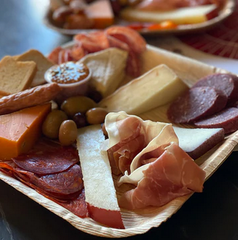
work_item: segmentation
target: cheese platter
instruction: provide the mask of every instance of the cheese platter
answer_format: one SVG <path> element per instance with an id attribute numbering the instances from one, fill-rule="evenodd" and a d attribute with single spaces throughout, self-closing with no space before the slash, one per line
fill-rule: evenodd
<path id="1" fill-rule="evenodd" d="M 178 211 L 181 207 L 193 194 L 193 192 L 176 198 L 161 206 L 149 206 L 141 209 L 131 210 L 121 208 L 121 214 L 123 223 L 125 228 L 123 229 L 105 226 L 91 217 L 80 217 L 75 214 L 62 205 L 57 203 L 43 194 L 26 185 L 17 179 L 0 171 L 0 179 L 27 196 L 47 209 L 67 221 L 76 228 L 89 234 L 104 237 L 119 238 L 131 236 L 144 233 L 154 227 L 158 227 L 165 221 Z M 164 89 L 158 85 L 157 92 L 162 93 L 168 91 L 168 95 L 177 94 L 173 87 L 183 89 L 184 85 L 190 87 L 200 79 L 208 75 L 219 73 L 227 73 L 227 71 L 169 52 L 146 44 L 146 48 L 141 55 L 141 75 L 146 74 L 159 66 L 171 82 L 175 81 L 175 86 L 171 83 L 170 88 Z M 228 135 L 217 144 L 204 154 L 194 161 L 204 173 L 205 180 L 208 180 L 211 176 L 228 157 L 235 147 L 238 142 L 238 134 L 237 131 Z M 136 119 L 141 118 L 138 120 L 147 126 L 146 120 L 150 120 L 156 122 L 164 122 L 167 130 L 171 128 L 166 112 L 170 103 L 173 99 L 168 97 L 168 102 L 161 101 L 161 106 L 154 106 L 150 109 L 143 108 L 140 112 L 136 112 L 137 116 Z M 155 85 L 146 89 L 140 88 L 135 97 L 134 102 L 136 103 L 142 98 L 148 95 L 152 90 L 155 91 Z M 127 87 L 128 76 L 125 76 L 121 83 L 123 89 Z M 72 42 L 62 47 L 64 49 L 70 49 L 76 43 Z M 80 143 L 77 149 L 89 151 L 87 143 L 80 149 Z M 117 193 L 120 197 L 124 190 L 116 187 Z M 82 151 L 80 155 L 87 157 L 86 151 Z M 110 120 L 108 117 L 108 133 L 110 129 Z M 172 73 L 168 72 L 167 68 L 171 69 L 177 78 Z M 124 96 L 132 92 L 123 90 L 125 91 Z M 183 127 L 187 127 L 178 123 L 176 126 Z M 117 89 L 111 96 L 117 95 Z M 149 122 L 149 126 L 154 126 L 154 123 Z M 153 136 L 152 140 L 160 141 Z M 172 141 L 177 141 L 175 136 Z M 121 102 L 125 98 L 120 97 Z M 178 77 L 181 81 L 179 86 Z M 136 81 L 140 81 L 140 76 Z M 124 110 L 128 110 L 126 105 Z M 123 112 L 121 116 L 126 116 Z M 147 82 L 149 87 L 151 83 Z M 104 98 L 110 97 L 110 94 Z M 109 117 L 114 118 L 112 114 Z M 85 137 L 82 134 L 78 136 Z M 96 143 L 94 143 L 96 151 Z"/>

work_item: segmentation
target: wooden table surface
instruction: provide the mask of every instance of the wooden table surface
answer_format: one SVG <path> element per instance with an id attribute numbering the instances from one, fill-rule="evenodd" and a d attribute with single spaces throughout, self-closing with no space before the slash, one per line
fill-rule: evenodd
<path id="1" fill-rule="evenodd" d="M 195 194 L 185 203 L 181 209 L 166 222 L 159 227 L 155 228 L 144 234 L 129 238 L 132 239 L 183 240 L 229 240 L 238 240 L 238 152 L 234 152 L 205 184 L 203 193 Z M 36 203 L 34 201 L 20 193 L 4 182 L 0 181 L 0 240 L 55 240 L 102 239 L 82 232 L 73 227 L 67 222 Z M 71 40 L 71 38 L 59 34 L 46 27 L 42 21 L 48 4 L 48 0 L 0 0 L 0 58 L 6 55 L 13 55 L 21 53 L 29 49 L 34 48 L 45 54 L 49 53 L 55 47 Z M 156 43 L 155 38 L 152 43 Z"/>

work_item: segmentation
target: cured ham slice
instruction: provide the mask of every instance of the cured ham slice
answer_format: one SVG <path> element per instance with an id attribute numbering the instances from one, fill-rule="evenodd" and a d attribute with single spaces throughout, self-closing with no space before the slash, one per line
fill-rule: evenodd
<path id="1" fill-rule="evenodd" d="M 145 148 L 146 150 L 148 146 L 150 150 L 154 148 L 150 143 L 155 141 L 158 145 L 160 141 L 164 144 L 168 143 L 171 141 L 178 141 L 171 124 L 161 123 L 160 122 L 144 121 L 136 116 L 128 115 L 122 111 L 118 113 L 110 113 L 106 116 L 105 123 L 105 127 L 109 137 L 109 147 L 107 151 L 111 166 L 113 174 L 118 175 L 125 172 L 129 173 L 134 170 L 133 166 L 138 164 L 137 160 L 140 155 L 145 153 Z M 170 133 L 168 136 L 162 133 L 164 132 Z"/>
<path id="2" fill-rule="evenodd" d="M 104 30 L 96 31 L 88 33 L 82 33 L 75 35 L 74 40 L 75 44 L 70 49 L 64 49 L 60 47 L 55 48 L 49 55 L 49 59 L 55 63 L 58 64 L 69 61 L 78 61 L 86 55 L 92 53 L 104 50 L 108 48 L 118 48 L 124 50 L 128 52 L 128 57 L 126 70 L 127 74 L 133 77 L 138 77 L 140 74 L 141 65 L 140 58 L 140 54 L 146 50 L 146 42 L 140 34 L 133 30 L 129 28 L 121 26 L 113 26 Z"/>
<path id="3" fill-rule="evenodd" d="M 138 183 L 137 187 L 125 193 L 119 200 L 119 205 L 124 208 L 129 209 L 136 209 L 143 208 L 149 206 L 154 206 L 159 207 L 164 205 L 174 199 L 178 197 L 186 195 L 191 193 L 194 191 L 201 192 L 203 188 L 203 183 L 205 179 L 205 173 L 176 143 L 172 143 L 171 145 L 165 148 L 163 153 L 156 159 L 148 165 L 147 169 L 143 171 L 144 176 Z"/>
<path id="4" fill-rule="evenodd" d="M 146 41 L 141 37 L 139 33 L 129 28 L 121 26 L 113 26 L 111 27 L 110 27 L 105 30 L 106 34 L 112 36 L 117 39 L 121 40 L 123 42 L 127 43 L 131 51 L 135 52 L 135 53 L 139 54 L 146 50 Z"/>
<path id="5" fill-rule="evenodd" d="M 177 197 L 186 195 L 195 191 L 200 193 L 203 188 L 203 183 L 205 179 L 205 173 L 193 160 L 186 152 L 179 147 L 178 143 L 178 139 L 171 124 L 148 121 L 144 121 L 138 117 L 132 115 L 128 115 L 124 112 L 110 113 L 106 116 L 105 123 L 105 128 L 108 134 L 108 146 L 107 150 L 110 161 L 112 165 L 112 171 L 116 172 L 117 167 L 121 171 L 121 162 L 125 161 L 126 170 L 119 179 L 118 185 L 129 183 L 135 185 L 134 189 L 124 193 L 119 201 L 119 206 L 128 209 L 134 209 L 143 208 L 149 206 L 162 206 Z M 137 154 L 134 154 L 135 146 L 133 142 L 140 134 L 144 140 L 142 149 L 136 148 Z M 118 150 L 122 145 L 127 152 L 127 156 L 131 156 L 130 160 L 122 155 L 118 157 L 121 150 Z"/>
<path id="6" fill-rule="evenodd" d="M 77 34 L 74 38 L 75 41 L 84 49 L 90 53 L 92 53 L 103 50 L 109 47 L 109 43 L 107 37 L 107 36 L 104 31 L 97 31 L 89 34 L 85 34 L 81 33 L 82 34 Z"/>

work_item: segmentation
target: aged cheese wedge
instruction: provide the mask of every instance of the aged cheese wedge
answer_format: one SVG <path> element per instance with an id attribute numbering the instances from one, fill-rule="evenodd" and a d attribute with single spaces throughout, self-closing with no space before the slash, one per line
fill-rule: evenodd
<path id="1" fill-rule="evenodd" d="M 115 48 L 109 48 L 99 52 L 86 55 L 86 56 L 79 61 L 87 65 L 92 72 L 91 81 L 91 86 L 100 92 L 104 97 L 114 92 L 119 85 L 123 79 L 125 75 L 125 71 L 124 71 L 126 64 L 128 53 L 125 51 Z"/>
<path id="2" fill-rule="evenodd" d="M 41 127 L 42 123 L 46 116 L 51 110 L 51 103 L 46 104 L 37 106 L 29 108 L 26 108 L 22 110 L 8 114 L 0 116 L 0 160 L 8 160 L 19 155 L 19 154 L 24 153 L 31 149 L 35 143 L 39 136 L 41 132 Z"/>
<path id="3" fill-rule="evenodd" d="M 215 8 L 217 8 L 215 4 L 210 4 L 212 5 L 208 5 L 192 7 L 180 8 L 175 10 L 165 11 L 143 11 L 138 9 L 132 8 L 127 8 L 122 11 L 121 12 L 121 18 L 131 21 L 146 22 L 156 22 L 158 23 L 166 20 L 170 20 L 177 24 L 192 24 L 201 23 L 207 21 L 209 18 L 209 14 L 210 14 L 217 9 Z"/>
<path id="4" fill-rule="evenodd" d="M 110 227 L 119 228 L 124 228 L 121 216 L 120 209 L 118 205 L 117 199 L 111 172 L 111 168 L 108 160 L 106 151 L 101 151 L 101 147 L 104 142 L 105 138 L 101 129 L 101 125 L 93 125 L 78 129 L 77 146 L 78 151 L 82 170 L 85 190 L 85 199 L 88 205 L 90 217 L 96 221 L 106 225 Z"/>
<path id="5" fill-rule="evenodd" d="M 212 128 L 208 129 L 204 128 L 194 128 L 194 129 L 175 127 L 174 125 L 174 130 L 179 140 L 179 146 L 186 152 L 194 159 L 196 159 L 201 156 L 212 148 L 224 139 L 224 132 L 223 128 Z"/>
<path id="6" fill-rule="evenodd" d="M 133 80 L 120 88 L 112 94 L 105 98 L 99 103 L 100 107 L 106 107 L 108 111 L 115 112 L 120 111 L 124 111 L 130 114 L 140 114 L 150 110 L 168 103 L 174 100 L 188 88 L 186 84 L 181 80 L 177 76 L 172 70 L 165 65 L 161 64 L 151 70 L 140 77 Z"/>

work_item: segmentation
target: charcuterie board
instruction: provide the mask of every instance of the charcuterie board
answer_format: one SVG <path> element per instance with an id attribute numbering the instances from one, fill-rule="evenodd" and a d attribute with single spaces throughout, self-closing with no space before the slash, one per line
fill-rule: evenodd
<path id="1" fill-rule="evenodd" d="M 154 35 L 165 35 L 172 34 L 179 35 L 188 33 L 192 33 L 204 31 L 210 29 L 220 23 L 232 14 L 235 8 L 235 0 L 227 0 L 222 8 L 219 12 L 218 16 L 215 17 L 211 19 L 201 23 L 187 24 L 183 24 L 179 25 L 175 28 L 164 28 L 152 30 L 146 29 L 142 29 L 138 30 L 140 34 L 145 35 L 143 36 Z M 56 24 L 55 23 L 52 18 L 52 12 L 49 8 L 45 15 L 44 20 L 45 25 L 52 29 L 53 30 L 58 32 L 62 34 L 69 35 L 73 36 L 73 35 L 84 32 L 89 32 L 94 31 L 99 29 L 67 29 L 63 28 Z M 114 24 L 117 25 L 121 25 L 125 26 L 133 24 L 133 21 L 132 23 L 125 20 L 123 20 L 118 17 L 117 17 Z"/>
<path id="2" fill-rule="evenodd" d="M 102 237 L 119 238 L 142 234 L 154 227 L 159 227 L 162 223 L 175 214 L 191 195 L 180 197 L 161 207 L 152 207 L 141 210 L 134 211 L 122 210 L 122 218 L 126 229 L 118 229 L 106 227 L 101 225 L 90 218 L 80 218 L 61 206 L 43 196 L 37 192 L 17 180 L 10 177 L 0 172 L 0 179 L 7 183 L 18 191 L 24 194 L 50 211 L 67 221 L 76 228 L 86 233 Z M 177 75 L 189 86 L 190 86 L 200 78 L 210 74 L 217 73 L 228 72 L 225 70 L 216 68 L 188 58 L 163 50 L 147 45 L 147 49 L 142 55 L 143 66 L 142 73 L 143 73 L 160 64 L 165 64 L 176 72 Z M 238 143 L 238 131 L 224 138 L 226 139 L 201 157 L 196 160 L 197 164 L 206 172 L 206 180 L 208 180 L 219 167 L 228 157 Z M 139 116 L 144 119 L 150 119 L 156 121 L 167 121 L 166 112 L 167 106 L 165 105 L 161 107 L 142 114 Z M 70 43 L 64 47 L 72 46 L 72 43 Z"/>

